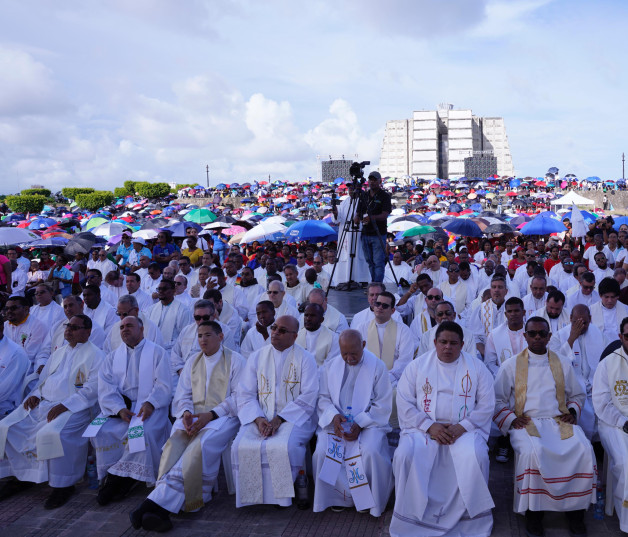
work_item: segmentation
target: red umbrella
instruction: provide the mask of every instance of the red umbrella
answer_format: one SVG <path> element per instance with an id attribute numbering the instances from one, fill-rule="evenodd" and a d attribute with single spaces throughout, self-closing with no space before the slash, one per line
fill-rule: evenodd
<path id="1" fill-rule="evenodd" d="M 453 192 L 452 192 L 448 190 L 441 192 L 442 195 L 447 196 L 452 196 L 454 195 Z"/>
<path id="2" fill-rule="evenodd" d="M 260 180 L 259 185 L 266 185 L 269 183 L 266 181 L 261 181 Z"/>
<path id="3" fill-rule="evenodd" d="M 296 200 L 298 199 L 296 195 L 291 194 L 285 197 L 287 198 L 285 199 Z"/>
<path id="4" fill-rule="evenodd" d="M 518 194 L 516 192 L 512 191 L 507 193 L 506 192 L 506 196 L 512 197 L 516 197 Z"/>
<path id="5" fill-rule="evenodd" d="M 541 187 L 546 187 L 546 183 L 543 181 L 536 181 L 534 184 L 534 186 Z"/>

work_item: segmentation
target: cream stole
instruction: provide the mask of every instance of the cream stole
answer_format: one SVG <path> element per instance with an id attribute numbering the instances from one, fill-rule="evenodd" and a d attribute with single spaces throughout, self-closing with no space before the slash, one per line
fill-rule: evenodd
<path id="1" fill-rule="evenodd" d="M 455 310 L 459 319 L 465 311 L 467 300 L 468 291 L 466 283 L 459 280 L 458 284 L 455 287 L 455 293 L 452 295 L 451 288 L 451 284 L 447 281 L 441 284 L 440 289 L 444 296 L 450 296 L 454 300 Z"/>
<path id="2" fill-rule="evenodd" d="M 368 325 L 367 334 L 367 343 L 366 347 L 377 357 L 381 359 L 385 363 L 388 370 L 392 369 L 394 363 L 397 335 L 397 324 L 393 319 L 389 320 L 385 328 L 383 341 L 380 353 L 380 345 L 379 334 L 376 322 L 374 318 Z"/>
<path id="3" fill-rule="evenodd" d="M 228 302 L 223 301 L 223 305 L 222 310 L 220 314 L 219 319 L 223 324 L 228 325 L 231 318 L 234 313 L 234 309 L 232 305 Z M 234 334 L 234 338 L 236 337 Z"/>
<path id="4" fill-rule="evenodd" d="M 334 308 L 332 306 L 328 305 L 324 315 L 323 325 L 330 329 L 331 331 L 335 332 L 337 328 L 340 321 L 340 312 Z"/>
<path id="5" fill-rule="evenodd" d="M 307 349 L 307 330 L 304 328 L 300 329 L 297 338 L 296 343 L 307 350 L 315 356 L 317 365 L 321 366 L 326 359 L 331 347 L 333 340 L 333 332 L 328 328 L 321 324 L 316 340 L 315 349 Z"/>
<path id="6" fill-rule="evenodd" d="M 231 305 L 233 305 L 234 301 L 234 295 L 235 291 L 232 285 L 227 284 L 222 288 L 217 290 L 221 291 L 220 292 L 222 296 L 223 303 L 227 302 Z"/>
<path id="7" fill-rule="evenodd" d="M 426 307 L 426 295 L 419 291 L 415 296 L 414 307 L 414 316 L 415 318 L 421 315 L 421 313 L 425 311 Z M 423 332 L 427 331 L 428 327 L 424 325 Z"/>
<path id="8" fill-rule="evenodd" d="M 66 411 L 40 429 L 36 436 L 37 456 L 38 460 L 45 460 L 63 456 L 64 452 L 60 437 L 60 432 L 72 415 L 72 411 Z M 83 385 L 86 380 L 94 358 L 94 350 L 91 343 L 86 342 L 74 356 L 70 375 L 68 379 L 68 396 L 75 393 L 79 386 Z M 9 427 L 25 418 L 29 413 L 21 403 L 15 410 L 0 422 L 0 458 L 4 457 L 7 436 Z M 56 371 L 65 358 L 71 348 L 69 345 L 64 345 L 50 356 L 50 363 L 46 377 L 40 380 L 40 388 L 49 377 Z"/>
<path id="9" fill-rule="evenodd" d="M 516 360 L 515 387 L 515 413 L 517 417 L 525 416 L 524 411 L 527 396 L 528 380 L 529 350 L 527 347 L 517 355 Z M 564 373 L 560 360 L 554 352 L 548 350 L 548 357 L 550 369 L 556 386 L 556 394 L 559 410 L 562 414 L 567 414 L 568 410 L 566 406 L 565 387 Z M 573 436 L 573 426 L 560 420 L 560 417 L 554 417 L 555 420 L 559 426 L 561 438 L 563 440 Z M 538 430 L 532 419 L 531 419 L 526 427 L 526 430 L 530 436 L 540 437 Z"/>
<path id="10" fill-rule="evenodd" d="M 178 317 L 179 310 L 181 303 L 175 298 L 169 306 L 165 306 L 160 302 L 152 307 L 149 312 L 149 318 L 158 326 L 161 331 L 163 340 L 166 345 L 172 341 L 176 322 Z M 159 324 L 161 317 L 162 311 L 165 307 L 167 310 L 161 326 Z"/>
<path id="11" fill-rule="evenodd" d="M 508 359 L 518 353 L 513 352 L 512 346 L 509 334 L 509 329 L 507 323 L 505 323 L 496 328 L 492 333 L 496 352 L 498 360 L 497 364 L 499 366 Z"/>
<path id="12" fill-rule="evenodd" d="M 184 511 L 195 511 L 203 506 L 202 483 L 202 449 L 201 438 L 208 429 L 205 428 L 193 437 L 189 436 L 185 430 L 177 430 L 171 435 L 163 449 L 159 470 L 159 479 L 172 468 L 183 455 L 182 468 L 185 498 Z M 232 351 L 221 346 L 221 357 L 213 369 L 208 385 L 207 380 L 206 360 L 203 351 L 195 357 L 191 370 L 191 383 L 194 414 L 208 413 L 226 398 L 229 383 L 231 368 Z"/>
<path id="13" fill-rule="evenodd" d="M 279 395 L 283 395 L 278 399 L 275 389 L 276 383 L 276 372 L 273 349 L 273 345 L 266 345 L 261 351 L 259 356 L 257 376 L 258 392 L 258 400 L 262 410 L 269 421 L 283 409 L 286 404 L 295 400 L 300 395 L 301 381 L 302 353 L 299 347 L 294 346 L 284 361 L 281 376 L 282 387 Z"/>

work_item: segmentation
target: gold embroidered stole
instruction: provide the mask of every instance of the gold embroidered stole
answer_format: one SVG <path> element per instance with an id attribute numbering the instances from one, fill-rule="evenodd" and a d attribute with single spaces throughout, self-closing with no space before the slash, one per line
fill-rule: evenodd
<path id="1" fill-rule="evenodd" d="M 515 413 L 517 417 L 521 417 L 525 415 L 524 410 L 527 397 L 528 381 L 529 349 L 527 348 L 517 355 L 516 360 L 515 387 Z M 556 394 L 559 410 L 562 414 L 567 414 L 568 410 L 566 406 L 564 373 L 559 359 L 552 351 L 548 351 L 548 357 L 550 369 L 556 386 Z M 573 437 L 573 426 L 560 420 L 560 415 L 553 419 L 558 423 L 562 440 Z M 540 437 L 539 431 L 531 418 L 526 428 L 530 436 Z"/>

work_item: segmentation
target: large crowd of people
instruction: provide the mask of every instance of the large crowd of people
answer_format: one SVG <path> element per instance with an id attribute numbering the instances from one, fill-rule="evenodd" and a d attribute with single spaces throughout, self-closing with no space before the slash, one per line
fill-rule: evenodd
<path id="1" fill-rule="evenodd" d="M 538 238 L 512 233 L 479 240 L 457 235 L 397 242 L 386 231 L 393 205 L 376 172 L 368 176 L 368 189 L 349 215 L 350 202 L 333 207 L 333 220 L 351 230 L 340 244 L 262 240 L 242 245 L 186 227 L 186 237 L 174 238 L 165 226 L 152 240 L 125 231 L 117 244 L 94 243 L 86 256 L 80 252 L 70 258 L 60 250 L 9 247 L 0 258 L 0 287 L 3 319 L 0 336 L 0 501 L 46 481 L 51 489 L 44 506 L 51 510 L 67 504 L 92 460 L 99 480 L 98 504 L 121 501 L 141 482 L 151 487 L 145 500 L 129 514 L 133 528 L 162 532 L 172 529 L 171 515 L 201 509 L 212 500 L 221 466 L 237 507 L 259 504 L 308 508 L 306 474 L 314 480 L 313 511 L 354 509 L 378 517 L 393 503 L 390 535 L 490 535 L 494 503 L 488 483 L 490 466 L 514 460 L 514 511 L 525 516 L 528 536 L 543 536 L 543 512 L 564 511 L 571 535 L 587 535 L 583 514 L 609 490 L 608 504 L 616 509 L 622 531 L 628 531 L 625 466 L 628 440 L 628 226 L 615 227 L 611 217 L 592 221 L 584 238 L 573 238 L 570 231 Z M 341 311 L 328 301 L 328 290 L 355 282 L 369 306 L 358 312 Z M 605 453 L 611 470 L 600 467 Z"/>

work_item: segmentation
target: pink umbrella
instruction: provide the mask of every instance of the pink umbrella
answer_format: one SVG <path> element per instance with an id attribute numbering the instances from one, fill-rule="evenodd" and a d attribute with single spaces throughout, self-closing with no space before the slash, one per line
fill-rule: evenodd
<path id="1" fill-rule="evenodd" d="M 246 232 L 247 231 L 245 227 L 235 225 L 228 228 L 221 232 L 225 235 L 230 236 L 238 235 L 237 234 Z"/>

